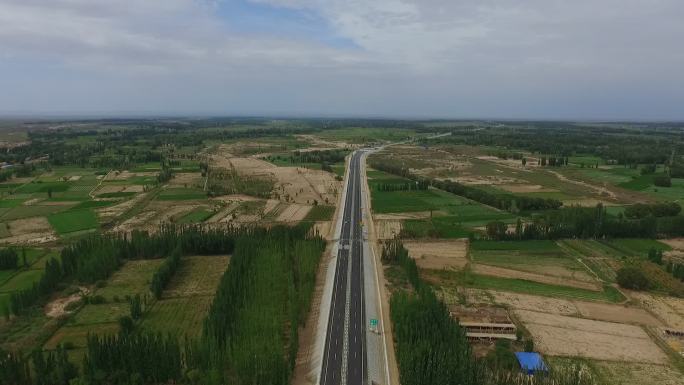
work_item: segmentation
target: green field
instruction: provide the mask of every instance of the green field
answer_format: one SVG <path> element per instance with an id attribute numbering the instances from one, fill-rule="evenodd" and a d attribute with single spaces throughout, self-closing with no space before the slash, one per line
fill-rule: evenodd
<path id="1" fill-rule="evenodd" d="M 544 296 L 583 300 L 614 302 L 620 302 L 625 299 L 620 292 L 610 286 L 606 286 L 603 291 L 595 291 L 564 286 L 551 285 L 518 279 L 509 279 L 476 274 L 468 272 L 457 272 L 445 270 L 439 271 L 430 271 L 439 277 L 444 286 L 462 286 L 471 287 L 479 289 L 505 291 Z"/>
<path id="2" fill-rule="evenodd" d="M 123 267 L 113 274 L 107 282 L 105 287 L 97 289 L 94 294 L 103 296 L 110 302 L 114 300 L 114 297 L 118 297 L 121 301 L 125 296 L 132 296 L 136 294 L 142 294 L 149 293 L 149 285 L 152 275 L 163 261 L 162 259 L 157 259 L 153 260 L 139 260 L 126 262 Z"/>
<path id="3" fill-rule="evenodd" d="M 98 220 L 96 214 L 90 209 L 83 209 L 81 210 L 71 210 L 55 214 L 48 216 L 48 220 L 57 233 L 61 235 L 79 231 L 90 230 L 98 227 Z"/>
<path id="4" fill-rule="evenodd" d="M 184 215 L 177 220 L 177 223 L 182 224 L 199 223 L 203 222 L 214 214 L 214 212 L 205 208 L 198 208 Z"/>
<path id="5" fill-rule="evenodd" d="M 166 200 L 170 201 L 181 200 L 203 200 L 207 198 L 206 192 L 198 189 L 182 188 L 170 188 L 162 191 L 157 197 L 158 200 Z"/>
<path id="6" fill-rule="evenodd" d="M 566 272 L 567 276 L 576 273 L 581 273 L 585 276 L 591 273 L 585 266 L 578 262 L 574 254 L 569 253 L 553 241 L 541 240 L 539 241 L 510 241 L 506 242 L 492 241 L 476 241 L 471 243 L 470 254 L 473 261 L 480 264 L 489 265 L 528 272 L 555 275 L 560 274 L 559 268 Z"/>
<path id="7" fill-rule="evenodd" d="M 667 251 L 672 250 L 670 246 L 656 240 L 648 239 L 613 239 L 609 240 L 604 240 L 600 242 L 613 249 L 618 251 L 618 256 L 639 257 L 646 258 L 650 249 L 655 249 L 663 251 Z"/>
<path id="8" fill-rule="evenodd" d="M 229 263 L 229 256 L 191 256 L 184 257 L 178 270 L 174 275 L 163 294 L 161 300 L 156 301 L 150 310 L 145 316 L 142 324 L 143 328 L 156 332 L 169 333 L 180 335 L 196 336 L 201 332 L 203 320 L 210 306 L 218 284 Z"/>

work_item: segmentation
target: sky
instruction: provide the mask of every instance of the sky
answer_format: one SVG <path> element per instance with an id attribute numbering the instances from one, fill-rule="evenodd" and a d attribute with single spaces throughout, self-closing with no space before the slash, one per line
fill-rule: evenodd
<path id="1" fill-rule="evenodd" d="M 312 116 L 327 117 L 556 119 L 579 120 L 684 120 L 684 0 L 189 0 L 0 0 L 0 115 L 91 115 L 95 116 L 172 115 Z"/>

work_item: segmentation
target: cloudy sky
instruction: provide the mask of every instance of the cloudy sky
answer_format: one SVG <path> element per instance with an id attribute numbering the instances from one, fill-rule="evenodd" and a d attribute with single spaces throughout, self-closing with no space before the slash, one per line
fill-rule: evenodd
<path id="1" fill-rule="evenodd" d="M 0 0 L 0 114 L 52 114 L 279 115 L 471 118 L 637 119 L 684 120 L 684 0 L 207 0 Z"/>

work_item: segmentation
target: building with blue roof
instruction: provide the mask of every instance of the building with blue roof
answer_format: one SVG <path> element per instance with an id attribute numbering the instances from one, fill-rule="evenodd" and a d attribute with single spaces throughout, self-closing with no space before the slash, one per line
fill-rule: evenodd
<path id="1" fill-rule="evenodd" d="M 526 374 L 531 375 L 539 372 L 548 373 L 548 368 L 545 364 L 540 354 L 535 352 L 516 352 L 515 354 L 520 366 L 521 370 Z"/>

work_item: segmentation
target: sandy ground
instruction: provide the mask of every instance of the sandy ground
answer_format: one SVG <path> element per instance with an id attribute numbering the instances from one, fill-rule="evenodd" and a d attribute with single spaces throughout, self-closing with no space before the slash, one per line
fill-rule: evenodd
<path id="1" fill-rule="evenodd" d="M 52 318 L 58 318 L 65 315 L 69 313 L 65 308 L 70 304 L 79 301 L 83 296 L 88 294 L 89 290 L 84 287 L 79 287 L 80 291 L 67 297 L 57 299 L 48 303 L 44 309 L 46 316 Z"/>
<path id="2" fill-rule="evenodd" d="M 488 291 L 495 303 L 509 307 L 518 310 L 538 311 L 551 314 L 568 316 L 572 316 L 595 320 L 613 322 L 657 327 L 663 325 L 663 323 L 645 310 L 637 307 L 605 303 L 582 301 L 575 301 L 530 295 L 493 291 Z"/>
<path id="3" fill-rule="evenodd" d="M 410 256 L 416 260 L 416 264 L 421 268 L 426 269 L 439 269 L 452 268 L 461 269 L 466 265 L 468 261 L 466 256 L 467 252 L 468 242 L 465 238 L 456 240 L 444 241 L 408 241 L 403 243 L 409 252 Z"/>
<path id="4" fill-rule="evenodd" d="M 202 188 L 204 184 L 204 177 L 202 177 L 200 173 L 194 172 L 196 173 L 175 173 L 172 179 L 168 183 L 169 185 L 176 186 L 198 187 Z"/>
<path id="5" fill-rule="evenodd" d="M 663 239 L 659 241 L 662 242 L 668 245 L 674 249 L 684 251 L 684 238 L 674 238 L 670 239 Z"/>
<path id="6" fill-rule="evenodd" d="M 276 219 L 276 221 L 281 222 L 296 222 L 300 221 L 306 217 L 310 210 L 311 210 L 312 206 L 303 205 L 297 204 L 290 205 L 280 213 Z"/>
<path id="7" fill-rule="evenodd" d="M 628 292 L 629 296 L 635 300 L 644 308 L 649 311 L 662 321 L 668 327 L 684 331 L 684 299 L 663 296 L 639 292 Z"/>
<path id="8" fill-rule="evenodd" d="M 569 300 L 558 299 L 547 297 L 496 291 L 488 291 L 493 298 L 494 302 L 518 310 L 525 310 L 542 311 L 553 314 L 570 316 L 579 315 L 579 311 L 573 302 Z M 476 292 L 473 296 L 478 297 Z M 476 289 L 467 289 L 470 291 Z"/>
<path id="9" fill-rule="evenodd" d="M 323 221 L 319 222 L 316 222 L 313 227 L 314 234 L 315 233 L 317 233 L 322 237 L 327 240 L 331 240 L 333 236 L 332 231 L 332 226 L 331 222 L 327 221 Z"/>
<path id="10" fill-rule="evenodd" d="M 607 188 L 602 186 L 598 186 L 581 181 L 569 178 L 562 174 L 556 171 L 549 170 L 548 172 L 556 177 L 560 180 L 566 182 L 575 184 L 586 188 L 594 191 L 600 195 L 605 196 L 612 200 L 617 200 L 617 195 L 612 191 Z"/>
<path id="11" fill-rule="evenodd" d="M 279 200 L 272 199 L 268 199 L 264 207 L 263 211 L 264 215 L 266 215 L 270 213 L 280 204 Z"/>
<path id="12" fill-rule="evenodd" d="M 523 321 L 533 336 L 536 346 L 542 353 L 561 356 L 576 356 L 601 360 L 650 363 L 655 364 L 664 364 L 668 362 L 668 358 L 650 338 L 648 334 L 640 327 L 615 323 L 582 319 L 523 310 L 516 310 L 515 315 Z"/>
<path id="13" fill-rule="evenodd" d="M 574 280 L 560 277 L 538 274 L 516 270 L 492 266 L 486 265 L 476 264 L 472 266 L 475 273 L 499 277 L 506 278 L 520 279 L 548 284 L 573 287 L 597 291 L 601 290 L 600 284 L 596 283 Z"/>
<path id="14" fill-rule="evenodd" d="M 232 219 L 230 216 L 240 205 L 240 201 L 236 201 L 230 203 L 224 208 L 219 211 L 211 217 L 204 222 L 206 223 L 215 223 L 228 221 Z"/>
<path id="15" fill-rule="evenodd" d="M 239 174 L 259 177 L 272 178 L 275 182 L 274 192 L 280 200 L 301 204 L 312 204 L 316 201 L 321 204 L 329 204 L 337 201 L 337 195 L 341 189 L 341 182 L 336 180 L 332 174 L 321 170 L 314 170 L 296 167 L 279 167 L 256 157 L 235 157 L 226 151 L 227 147 L 221 145 L 217 155 L 211 155 L 211 162 L 216 167 L 236 170 Z"/>
<path id="16" fill-rule="evenodd" d="M 373 217 L 376 221 L 379 220 L 394 220 L 417 219 L 426 219 L 431 217 L 431 211 L 424 211 L 422 212 L 399 213 L 381 214 L 374 214 Z M 433 216 L 437 212 L 432 212 Z"/>
<path id="17" fill-rule="evenodd" d="M 149 177 L 158 175 L 156 172 L 131 172 L 125 170 L 120 172 L 116 171 L 112 172 L 107 178 L 109 180 L 126 180 L 133 177 Z"/>
<path id="18" fill-rule="evenodd" d="M 399 235 L 402 229 L 402 222 L 398 220 L 377 220 L 374 221 L 377 237 L 377 239 L 381 240 L 388 239 L 392 239 L 396 236 Z"/>
<path id="19" fill-rule="evenodd" d="M 650 364 L 600 361 L 601 362 L 594 362 L 594 366 L 602 378 L 610 379 L 610 384 L 629 385 L 684 385 L 684 376 L 675 370 L 667 366 Z"/>
<path id="20" fill-rule="evenodd" d="M 94 192 L 94 195 L 98 195 L 107 193 L 126 192 L 133 192 L 138 193 L 144 191 L 144 186 L 140 185 L 111 185 L 107 184 L 102 186 Z"/>
<path id="21" fill-rule="evenodd" d="M 510 192 L 515 193 L 528 193 L 549 192 L 557 192 L 560 190 L 545 187 L 540 185 L 522 184 L 503 184 L 498 187 Z"/>
<path id="22" fill-rule="evenodd" d="M 0 242 L 11 244 L 37 244 L 49 242 L 57 240 L 57 237 L 49 223 L 45 217 L 34 217 L 16 220 L 8 222 L 10 236 L 5 238 L 1 238 Z"/>
<path id="23" fill-rule="evenodd" d="M 148 193 L 135 194 L 131 199 L 130 199 L 118 204 L 96 210 L 100 217 L 105 218 L 117 217 L 121 215 L 130 209 L 135 205 L 146 197 Z"/>

